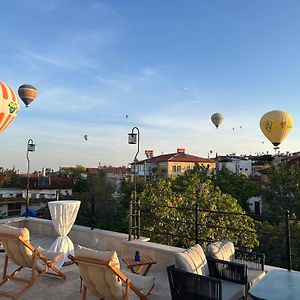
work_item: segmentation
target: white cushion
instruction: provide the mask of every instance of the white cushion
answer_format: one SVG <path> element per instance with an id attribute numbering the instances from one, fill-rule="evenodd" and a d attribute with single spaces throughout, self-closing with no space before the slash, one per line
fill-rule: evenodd
<path id="1" fill-rule="evenodd" d="M 217 259 L 228 261 L 233 261 L 234 259 L 234 246 L 232 242 L 228 240 L 224 240 L 222 241 L 213 243 L 207 246 L 205 253 L 208 256 Z"/>
<path id="2" fill-rule="evenodd" d="M 122 271 L 126 277 L 128 277 L 131 281 L 143 294 L 148 295 L 154 286 L 154 278 L 150 276 L 144 276 L 132 273 L 133 272 L 126 271 Z"/>
<path id="3" fill-rule="evenodd" d="M 176 267 L 184 271 L 189 272 L 200 275 L 209 276 L 209 272 L 206 258 L 202 248 L 199 244 L 196 245 L 182 252 L 178 253 L 176 253 L 175 257 L 175 261 Z"/>

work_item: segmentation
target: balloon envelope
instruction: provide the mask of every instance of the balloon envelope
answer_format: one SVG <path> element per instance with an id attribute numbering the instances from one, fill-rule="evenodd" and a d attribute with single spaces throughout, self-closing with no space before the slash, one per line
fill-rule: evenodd
<path id="1" fill-rule="evenodd" d="M 19 104 L 17 96 L 13 89 L 1 82 L 0 83 L 0 133 L 8 127 L 15 117 L 17 113 L 19 108 Z"/>
<path id="2" fill-rule="evenodd" d="M 272 144 L 276 147 L 281 144 L 286 137 L 287 137 L 291 130 L 293 126 L 293 120 L 289 113 L 287 112 L 277 110 L 273 110 L 263 115 L 260 121 L 260 127 L 264 135 L 269 139 Z"/>
<path id="3" fill-rule="evenodd" d="M 21 85 L 18 89 L 18 92 L 19 96 L 22 100 L 26 106 L 26 107 L 36 98 L 37 94 L 37 90 L 34 86 L 27 84 L 23 84 L 25 85 Z"/>
<path id="4" fill-rule="evenodd" d="M 88 135 L 84 135 L 84 138 L 87 142 L 88 138 Z"/>
<path id="5" fill-rule="evenodd" d="M 215 113 L 211 116 L 211 120 L 216 127 L 217 129 L 222 122 L 223 120 L 223 115 L 220 113 Z"/>

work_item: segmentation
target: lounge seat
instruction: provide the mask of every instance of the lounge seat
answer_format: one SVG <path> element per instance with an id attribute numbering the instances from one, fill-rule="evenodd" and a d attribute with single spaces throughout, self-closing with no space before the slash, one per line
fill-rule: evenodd
<path id="1" fill-rule="evenodd" d="M 98 251 L 77 245 L 75 248 L 75 257 L 69 255 L 70 259 L 79 266 L 80 274 L 83 279 L 83 287 L 82 300 L 86 300 L 87 289 L 94 295 L 101 299 L 110 300 L 123 300 L 131 299 L 129 300 L 137 299 L 148 300 L 147 296 L 154 286 L 154 277 L 148 277 L 135 274 L 125 271 L 121 271 L 118 257 L 116 251 Z"/>
<path id="2" fill-rule="evenodd" d="M 55 264 L 63 258 L 63 253 L 57 253 L 49 252 L 41 248 L 36 248 L 30 244 L 29 238 L 30 240 L 29 230 L 26 228 L 18 228 L 7 225 L 0 225 L 0 240 L 5 251 L 4 267 L 2 279 L 3 279 L 0 283 L 0 287 L 10 280 L 14 280 L 26 285 L 24 287 L 16 291 L 9 291 L 0 290 L 0 295 L 14 299 L 18 299 L 28 288 L 30 288 L 41 275 L 46 274 L 54 275 L 65 279 L 65 275 L 55 267 Z M 31 277 L 28 279 L 17 277 L 17 274 L 24 268 L 31 269 Z M 9 259 L 11 261 L 19 267 L 9 275 L 7 273 Z"/>
<path id="3" fill-rule="evenodd" d="M 213 259 L 222 260 L 239 263 L 247 266 L 246 281 L 247 290 L 253 286 L 260 280 L 264 277 L 266 273 L 264 270 L 264 261 L 265 259 L 264 254 L 256 252 L 251 252 L 244 250 L 235 249 L 235 248 L 232 242 L 228 240 L 225 240 L 208 245 L 205 251 L 206 257 Z M 212 263 L 211 266 L 211 270 L 214 274 L 214 276 L 218 277 L 218 273 L 222 271 L 223 266 L 219 264 L 218 267 Z"/>
<path id="4" fill-rule="evenodd" d="M 200 245 L 197 245 L 175 255 L 175 265 L 170 266 L 167 268 L 172 298 L 174 300 L 191 300 L 195 299 L 216 300 L 237 300 L 245 297 L 245 292 L 244 276 L 246 267 L 240 264 L 223 261 L 220 262 L 226 266 L 227 272 L 226 280 L 222 280 L 222 274 L 218 279 L 211 276 L 209 268 L 209 263 Z"/>

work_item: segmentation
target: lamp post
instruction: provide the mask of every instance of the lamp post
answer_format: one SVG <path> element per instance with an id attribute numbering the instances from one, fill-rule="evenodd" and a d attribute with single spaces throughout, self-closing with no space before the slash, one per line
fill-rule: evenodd
<path id="1" fill-rule="evenodd" d="M 132 230 L 133 228 L 134 230 L 134 238 L 139 238 L 140 236 L 140 202 L 137 198 L 136 185 L 136 168 L 137 156 L 139 152 L 140 134 L 138 127 L 133 127 L 131 133 L 128 133 L 128 143 L 131 144 L 137 144 L 137 150 L 136 154 L 134 158 L 134 195 L 133 202 L 131 198 L 129 209 L 129 241 L 131 240 Z M 136 129 L 137 133 L 133 133 Z"/>
<path id="2" fill-rule="evenodd" d="M 29 139 L 27 143 L 27 156 L 26 154 L 27 160 L 27 177 L 26 194 L 26 218 L 28 217 L 29 199 L 29 177 L 30 167 L 29 152 L 34 152 L 35 150 L 35 144 L 34 144 L 32 139 Z"/>

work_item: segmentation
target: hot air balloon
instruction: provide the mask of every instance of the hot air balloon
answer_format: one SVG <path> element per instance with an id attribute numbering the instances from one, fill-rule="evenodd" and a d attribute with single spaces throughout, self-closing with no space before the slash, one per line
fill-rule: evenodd
<path id="1" fill-rule="evenodd" d="M 19 104 L 17 96 L 13 89 L 1 82 L 0 83 L 0 132 L 1 132 L 7 127 L 8 127 L 15 117 L 17 113 L 19 108 Z"/>
<path id="2" fill-rule="evenodd" d="M 27 84 L 23 84 L 25 85 L 21 85 L 18 89 L 18 92 L 19 96 L 22 100 L 26 106 L 26 107 L 36 98 L 37 94 L 37 90 L 34 86 Z"/>
<path id="3" fill-rule="evenodd" d="M 216 127 L 217 129 L 222 122 L 223 120 L 223 115 L 220 113 L 215 113 L 211 116 L 211 120 Z"/>
<path id="4" fill-rule="evenodd" d="M 288 135 L 290 132 L 293 126 L 293 120 L 289 113 L 287 112 L 277 110 L 273 110 L 263 115 L 260 121 L 260 127 L 263 133 L 270 141 L 275 147 L 275 149 L 278 149 L 278 147 Z"/>
<path id="5" fill-rule="evenodd" d="M 88 135 L 84 135 L 84 138 L 87 142 L 88 138 Z"/>

